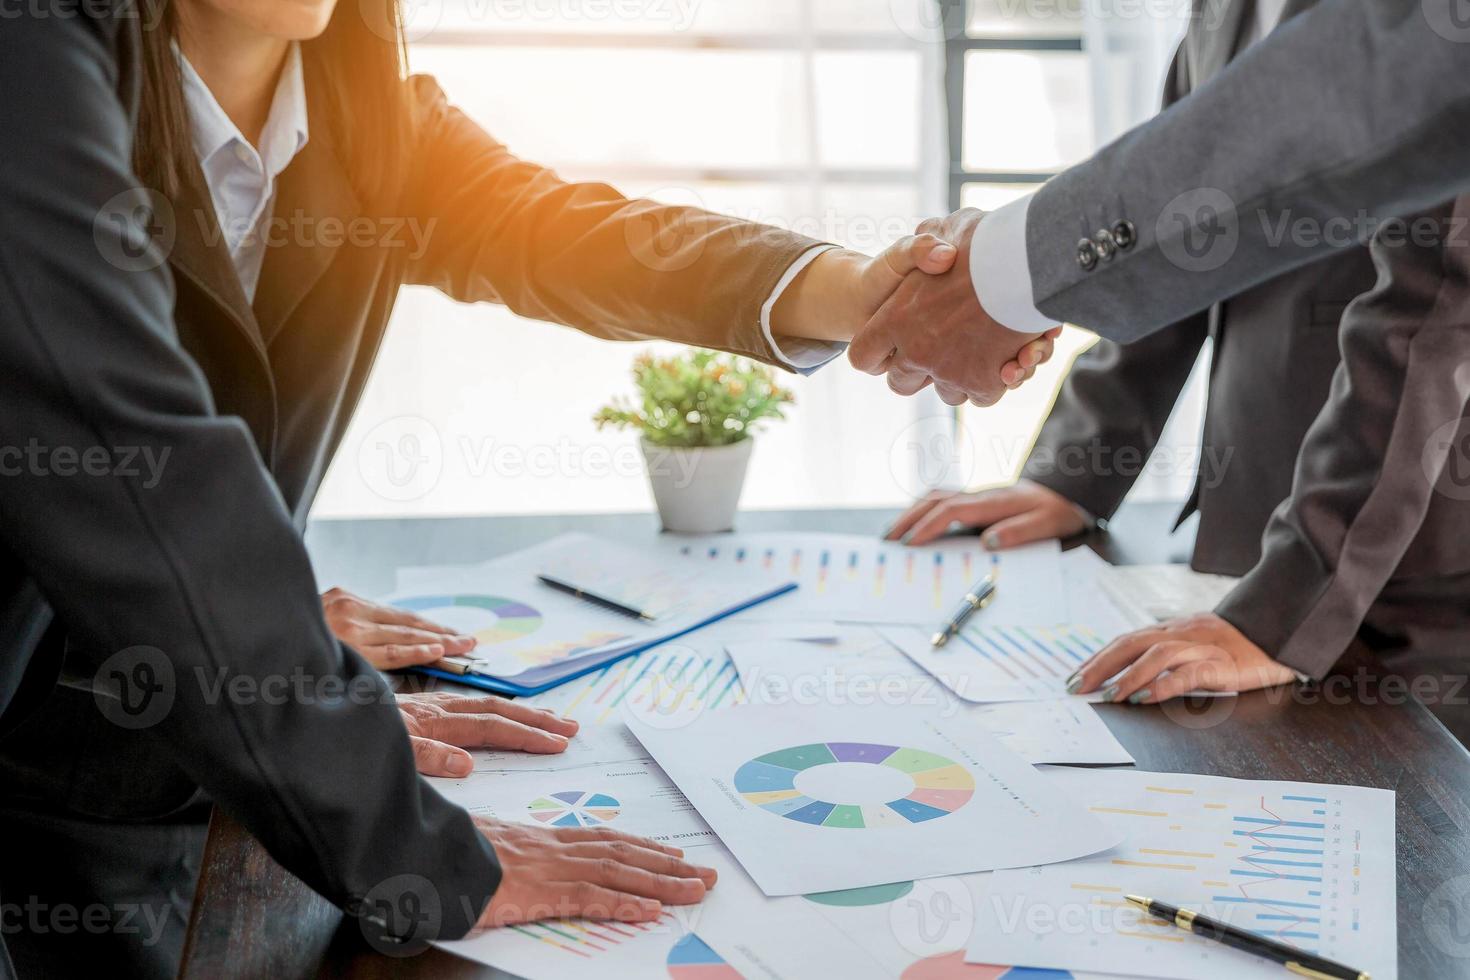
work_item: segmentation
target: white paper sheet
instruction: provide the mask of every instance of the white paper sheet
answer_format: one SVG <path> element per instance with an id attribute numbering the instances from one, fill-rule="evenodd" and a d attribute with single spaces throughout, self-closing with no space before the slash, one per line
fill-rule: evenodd
<path id="1" fill-rule="evenodd" d="M 934 629 L 948 619 L 967 590 L 994 568 L 1009 587 L 999 590 L 986 615 L 998 623 L 1061 622 L 1067 615 L 1055 541 L 992 554 L 972 539 L 947 541 L 935 546 L 915 548 L 864 536 L 796 533 L 766 533 L 686 537 L 666 536 L 658 543 L 668 554 L 684 556 L 696 566 L 753 571 L 772 580 L 796 580 L 801 584 L 797 591 L 765 603 L 743 615 L 763 619 L 828 619 L 846 622 L 915 624 Z"/>
<path id="2" fill-rule="evenodd" d="M 1156 621 L 1212 611 L 1239 582 L 1239 578 L 1196 572 L 1184 564 L 1109 567 L 1099 582 L 1110 595 L 1137 606 Z"/>
<path id="3" fill-rule="evenodd" d="M 491 930 L 465 940 L 437 944 L 451 953 L 535 980 L 647 980 L 662 977 L 683 980 L 735 980 L 739 977 L 796 980 L 833 976 L 849 980 L 880 980 L 886 976 L 874 961 L 802 899 L 767 899 L 718 843 L 686 847 L 687 860 L 717 869 L 719 880 L 700 905 L 667 908 L 658 922 L 641 926 L 583 921 L 559 921 Z"/>
<path id="4" fill-rule="evenodd" d="M 399 592 L 382 600 L 476 637 L 480 644 L 466 657 L 479 673 L 507 677 L 594 651 L 677 633 L 706 617 L 733 608 L 790 580 L 734 569 L 671 569 L 668 557 L 579 534 L 569 534 L 529 549 L 474 566 L 417 567 L 398 570 Z M 624 577 L 623 592 L 653 604 L 664 613 L 657 622 L 648 625 L 539 583 L 537 575 L 548 572 L 577 581 L 594 578 L 601 585 L 614 568 Z"/>
<path id="5" fill-rule="evenodd" d="M 1075 697 L 1031 702 L 972 704 L 961 701 L 889 643 L 872 627 L 844 626 L 838 639 L 831 642 L 751 642 L 730 644 L 727 649 L 753 704 L 903 704 L 929 707 L 938 718 L 967 713 L 1013 751 L 1031 763 L 1126 764 L 1134 761 L 1091 707 Z"/>
<path id="6" fill-rule="evenodd" d="M 671 731 L 635 725 L 636 735 L 769 896 L 790 895 L 1063 860 L 1110 847 L 1119 834 L 1051 787 L 1032 767 L 966 716 L 938 720 L 927 710 L 912 707 L 746 706 L 706 714 L 683 730 Z"/>
<path id="7" fill-rule="evenodd" d="M 1105 963 L 1111 968 L 1147 976 L 1207 980 L 1282 976 L 1281 966 L 1188 934 L 1134 912 L 1122 896 L 1134 893 L 1180 906 L 1305 948 L 1383 980 L 1394 980 L 1397 967 L 1394 794 L 1387 790 L 1283 781 L 1253 781 L 1184 774 L 1054 769 L 1044 775 L 1127 837 L 1124 843 L 1109 851 L 1063 864 L 1000 872 L 990 876 L 967 956 L 971 962 L 1014 962 L 1041 968 L 1072 969 Z"/>

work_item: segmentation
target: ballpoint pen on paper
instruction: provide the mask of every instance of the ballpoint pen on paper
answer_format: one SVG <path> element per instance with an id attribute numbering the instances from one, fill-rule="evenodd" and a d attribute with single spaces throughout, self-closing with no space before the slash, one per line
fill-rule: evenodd
<path id="1" fill-rule="evenodd" d="M 580 588 L 573 584 L 546 574 L 536 576 L 540 582 L 552 588 L 618 613 L 650 623 L 656 621 L 657 617 L 649 612 L 628 605 L 607 597 Z"/>
<path id="2" fill-rule="evenodd" d="M 1199 936 L 1279 963 L 1292 973 L 1317 980 L 1369 980 L 1368 974 L 1282 943 L 1181 908 L 1147 898 L 1129 894 L 1125 896 L 1128 901 L 1153 917 L 1170 922 L 1179 928 Z"/>
<path id="3" fill-rule="evenodd" d="M 974 614 L 985 607 L 994 598 L 997 587 L 997 580 L 992 572 L 974 585 L 965 595 L 958 610 L 939 632 L 935 633 L 931 639 L 931 645 L 936 648 L 943 647 L 965 624 Z"/>

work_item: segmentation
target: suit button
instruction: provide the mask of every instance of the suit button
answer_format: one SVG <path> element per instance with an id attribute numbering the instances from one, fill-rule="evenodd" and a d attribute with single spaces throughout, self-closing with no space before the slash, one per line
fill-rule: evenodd
<path id="1" fill-rule="evenodd" d="M 1120 220 L 1113 225 L 1111 232 L 1113 238 L 1118 248 L 1124 250 L 1131 248 L 1136 242 L 1137 238 L 1136 229 L 1132 222 L 1127 220 Z"/>
<path id="2" fill-rule="evenodd" d="M 1103 228 L 1094 234 L 1093 240 L 1095 248 L 1100 259 L 1104 261 L 1110 261 L 1114 256 L 1117 250 L 1117 246 L 1110 232 Z"/>
<path id="3" fill-rule="evenodd" d="M 1085 271 L 1091 271 L 1098 263 L 1098 253 L 1096 247 L 1091 239 L 1083 238 L 1077 243 L 1077 260 L 1080 267 Z"/>

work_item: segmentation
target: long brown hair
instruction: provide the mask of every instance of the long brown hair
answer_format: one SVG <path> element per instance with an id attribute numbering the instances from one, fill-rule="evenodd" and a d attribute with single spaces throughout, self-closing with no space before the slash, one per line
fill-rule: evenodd
<path id="1" fill-rule="evenodd" d="M 346 0 L 339 3 L 321 36 L 301 44 L 308 92 L 321 97 L 327 119 L 311 119 L 311 126 L 328 125 L 360 200 L 383 207 L 396 198 L 410 133 L 405 91 L 406 57 L 398 0 L 376 0 L 376 4 Z M 176 199 L 193 152 L 180 68 L 173 46 L 178 34 L 178 12 L 173 0 L 143 0 L 145 29 L 142 50 L 142 87 L 134 145 L 134 167 L 145 186 Z"/>

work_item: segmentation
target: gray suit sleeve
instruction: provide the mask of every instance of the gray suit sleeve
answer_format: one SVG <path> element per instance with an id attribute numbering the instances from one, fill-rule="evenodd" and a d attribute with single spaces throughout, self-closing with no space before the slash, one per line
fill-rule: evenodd
<path id="1" fill-rule="evenodd" d="M 1459 0 L 1326 0 L 1280 27 L 1189 97 L 1046 184 L 1030 203 L 1025 240 L 1036 308 L 1053 320 L 1077 323 L 1119 342 L 1137 339 L 1273 276 L 1358 242 L 1357 231 L 1374 220 L 1430 208 L 1470 187 L 1470 26 L 1456 21 Z M 1078 239 L 1131 222 L 1134 243 L 1088 269 L 1079 260 Z"/>
<path id="2" fill-rule="evenodd" d="M 1257 644 L 1294 669 L 1320 679 L 1347 648 L 1371 606 L 1413 542 L 1455 446 L 1454 434 L 1470 401 L 1470 334 L 1463 322 L 1470 299 L 1470 250 L 1463 241 L 1470 214 L 1470 196 L 1411 220 L 1410 227 L 1435 228 L 1433 238 L 1410 235 L 1390 246 L 1387 229 L 1371 245 L 1379 284 L 1351 304 L 1340 327 L 1343 356 L 1328 401 L 1306 436 L 1298 458 L 1292 494 L 1273 515 L 1263 539 L 1263 558 L 1216 610 Z"/>
<path id="3" fill-rule="evenodd" d="M 8 149 L 0 186 L 0 436 L 5 468 L 0 487 L 0 561 L 32 578 L 96 667 L 100 711 L 118 726 L 149 729 L 185 771 L 308 885 L 351 911 L 388 918 L 390 928 L 425 938 L 458 936 L 468 930 L 500 880 L 495 856 L 464 811 L 449 804 L 417 775 L 403 723 L 379 674 L 333 639 L 325 624 L 307 555 L 241 421 L 215 415 L 202 375 L 180 347 L 172 320 L 173 289 L 161 256 L 134 209 L 107 204 L 127 197 L 136 182 L 127 163 L 132 138 L 119 93 L 118 34 L 132 23 L 124 18 L 19 16 L 0 28 L 0 127 Z M 5 655 L 28 656 L 4 636 Z"/>
<path id="4" fill-rule="evenodd" d="M 1111 518 L 1135 482 L 1157 442 L 1208 334 L 1208 312 L 1202 312 L 1133 344 L 1119 345 L 1104 339 L 1076 360 L 1021 475 L 1053 490 L 1102 519 Z M 1173 104 L 1187 93 L 1187 48 L 1181 44 L 1164 83 L 1164 105 Z"/>

